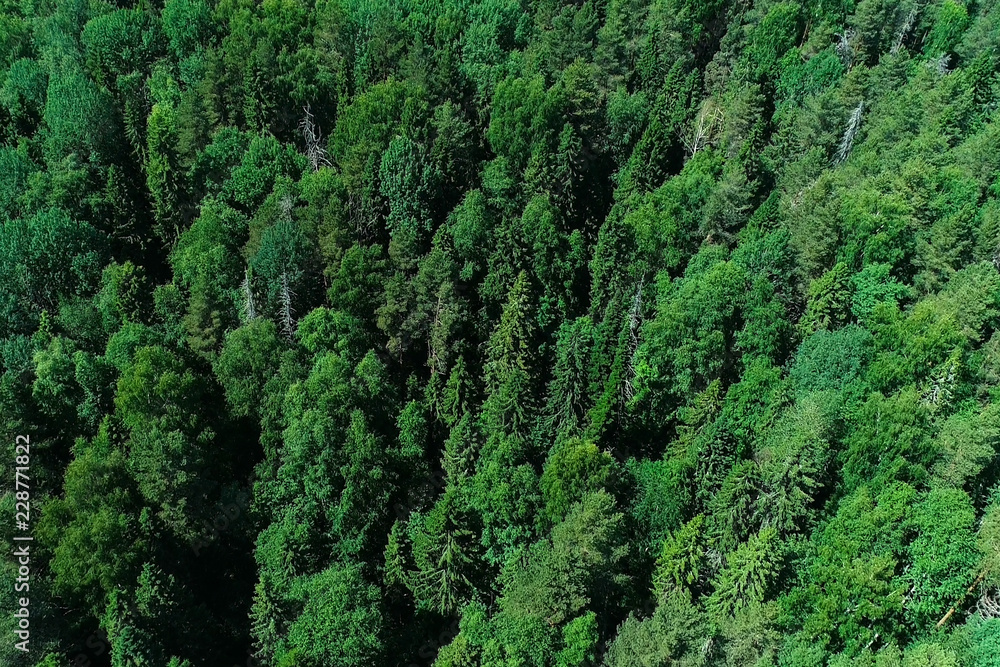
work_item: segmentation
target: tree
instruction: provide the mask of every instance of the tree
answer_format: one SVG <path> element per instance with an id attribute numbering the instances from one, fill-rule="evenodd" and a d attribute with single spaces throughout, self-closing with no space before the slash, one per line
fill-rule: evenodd
<path id="1" fill-rule="evenodd" d="M 525 567 L 512 571 L 499 603 L 500 612 L 493 622 L 501 629 L 507 623 L 541 622 L 543 626 L 563 626 L 590 607 L 600 612 L 618 606 L 612 595 L 624 588 L 626 579 L 621 569 L 623 555 L 622 514 L 615 512 L 614 500 L 608 493 L 601 491 L 587 496 L 572 507 L 566 518 L 553 529 L 551 539 L 535 544 L 531 550 Z M 511 645 L 506 652 L 515 654 Z"/>
<path id="2" fill-rule="evenodd" d="M 52 554 L 50 565 L 53 575 L 53 590 L 80 605 L 94 615 L 102 613 L 108 596 L 120 586 L 132 586 L 148 547 L 148 513 L 130 511 L 143 506 L 141 498 L 128 472 L 126 459 L 121 452 L 110 450 L 105 435 L 83 450 L 67 469 L 62 498 L 53 498 L 47 503 L 38 526 L 38 539 Z"/>
<path id="3" fill-rule="evenodd" d="M 555 445 L 544 468 L 540 479 L 542 494 L 545 501 L 545 513 L 548 519 L 555 523 L 564 518 L 570 507 L 588 494 L 614 485 L 614 463 L 608 452 L 601 452 L 593 443 L 572 439 L 568 439 Z"/>
<path id="4" fill-rule="evenodd" d="M 758 507 L 762 525 L 774 527 L 783 535 L 804 529 L 810 515 L 810 509 L 818 500 L 829 481 L 830 445 L 837 435 L 838 402 L 834 395 L 827 393 L 816 393 L 808 396 L 786 411 L 766 440 L 766 444 L 756 456 L 761 463 L 761 477 L 764 501 Z"/>
<path id="5" fill-rule="evenodd" d="M 613 667 L 635 667 L 646 664 L 663 664 L 675 660 L 690 660 L 697 665 L 698 655 L 707 639 L 703 616 L 692 602 L 689 595 L 680 591 L 674 591 L 658 604 L 652 616 L 641 620 L 631 615 L 621 624 L 613 641 L 609 646 L 606 657 L 607 664 Z"/>
<path id="6" fill-rule="evenodd" d="M 852 298 L 851 313 L 861 322 L 865 322 L 871 315 L 877 303 L 888 302 L 895 304 L 903 300 L 908 296 L 909 292 L 904 285 L 890 275 L 892 266 L 885 264 L 871 264 L 851 278 L 854 294 Z"/>
<path id="7" fill-rule="evenodd" d="M 212 30 L 210 13 L 208 5 L 200 0 L 169 0 L 164 3 L 162 13 L 163 29 L 173 54 L 179 61 L 196 53 L 202 48 L 206 46 Z"/>
<path id="8" fill-rule="evenodd" d="M 410 522 L 410 531 L 413 547 L 413 555 L 417 571 L 411 575 L 413 593 L 419 604 L 442 614 L 455 614 L 471 598 L 476 572 L 477 547 L 474 533 L 468 527 L 470 518 L 458 487 L 448 486 L 427 516 Z"/>
<path id="9" fill-rule="evenodd" d="M 937 445 L 941 455 L 933 469 L 934 477 L 944 486 L 959 488 L 967 488 L 973 485 L 996 451 L 996 444 L 999 433 L 994 409 L 990 406 L 977 414 L 971 414 L 966 412 L 953 414 L 945 421 L 937 438 Z"/>
<path id="10" fill-rule="evenodd" d="M 255 281 L 253 289 L 263 295 L 261 310 L 275 320 L 280 330 L 290 340 L 296 330 L 299 315 L 312 309 L 318 297 L 318 254 L 313 243 L 295 223 L 283 219 L 266 230 L 261 236 L 258 249 L 250 263 Z"/>
<path id="11" fill-rule="evenodd" d="M 905 578 L 913 587 L 912 597 L 907 606 L 907 613 L 916 626 L 929 626 L 946 613 L 950 604 L 962 599 L 965 589 L 976 579 L 978 562 L 973 529 L 974 515 L 968 495 L 958 489 L 932 489 L 916 505 L 912 519 L 918 535 L 909 547 L 912 565 Z"/>
<path id="12" fill-rule="evenodd" d="M 772 528 L 764 528 L 726 557 L 725 567 L 720 573 L 715 583 L 715 590 L 706 603 L 717 620 L 730 616 L 743 609 L 765 601 L 773 587 L 782 556 L 778 533 Z"/>
<path id="13" fill-rule="evenodd" d="M 806 312 L 800 322 L 800 330 L 806 335 L 818 329 L 834 329 L 845 322 L 850 306 L 849 281 L 849 268 L 841 263 L 811 283 L 809 289 L 809 299 Z"/>
<path id="14" fill-rule="evenodd" d="M 102 261 L 106 256 L 106 238 L 89 224 L 75 222 L 61 209 L 45 209 L 26 219 L 16 219 L 5 225 L 0 240 L 0 256 L 4 256 L 3 280 L 10 288 L 3 300 L 4 330 L 13 333 L 24 333 L 33 329 L 41 310 L 55 311 L 63 298 L 72 295 L 91 296 L 100 283 Z"/>
<path id="15" fill-rule="evenodd" d="M 911 486 L 896 482 L 874 492 L 863 486 L 840 502 L 836 517 L 823 530 L 815 559 L 808 565 L 810 584 L 784 602 L 801 610 L 804 630 L 810 638 L 828 641 L 831 648 L 843 646 L 848 654 L 857 655 L 876 635 L 886 638 L 896 637 L 901 630 L 905 594 L 911 585 L 897 579 L 898 564 L 906 557 L 907 524 L 917 493 Z M 849 617 L 844 615 L 846 608 L 855 610 Z"/>
<path id="16" fill-rule="evenodd" d="M 382 635 L 384 621 L 380 610 L 378 589 L 364 581 L 357 566 L 333 566 L 309 578 L 302 588 L 304 606 L 301 614 L 289 627 L 289 644 L 294 648 L 275 656 L 279 663 L 308 666 L 329 665 L 333 667 L 348 667 L 366 665 L 378 659 L 383 650 Z"/>
<path id="17" fill-rule="evenodd" d="M 118 135 L 119 127 L 110 97 L 68 59 L 50 71 L 43 118 L 50 131 L 47 135 L 45 146 L 46 159 L 51 165 L 76 152 L 82 157 L 91 156 L 99 163 L 110 163 L 119 154 L 114 137 Z"/>
<path id="18" fill-rule="evenodd" d="M 358 228 L 368 234 L 379 218 L 377 211 L 378 174 L 382 157 L 401 119 L 407 98 L 419 100 L 419 91 L 402 82 L 390 80 L 377 84 L 366 90 L 342 110 L 330 140 L 330 152 L 345 174 L 345 185 L 351 196 L 361 203 L 361 209 L 352 214 Z"/>
<path id="19" fill-rule="evenodd" d="M 210 472 L 213 466 L 211 446 L 217 437 L 207 418 L 211 385 L 185 365 L 180 358 L 162 347 L 142 347 L 137 350 L 132 363 L 119 378 L 115 400 L 116 416 L 130 433 L 128 464 L 143 496 L 159 513 L 164 522 L 181 537 L 189 539 L 198 531 L 193 524 L 207 508 L 209 495 L 217 484 Z"/>
<path id="20" fill-rule="evenodd" d="M 23 513 L 31 480 L 31 651 L 0 647 L 0 664 L 108 663 L 122 667 L 263 662 L 270 667 L 434 663 L 440 667 L 707 666 L 805 667 L 993 665 L 997 653 L 1000 394 L 1000 56 L 995 52 L 1000 3 L 957 0 L 624 0 L 536 1 L 174 0 L 0 0 L 0 441 L 21 475 L 0 497 L 4 512 Z M 0 560 L 3 632 L 19 632 L 18 554 Z M 0 536 L 17 546 L 15 521 Z"/>
<path id="21" fill-rule="evenodd" d="M 857 325 L 849 325 L 835 331 L 820 329 L 805 339 L 798 348 L 789 375 L 796 393 L 802 395 L 810 392 L 831 390 L 844 391 L 853 385 L 863 386 L 864 371 L 873 354 L 871 333 Z"/>
<path id="22" fill-rule="evenodd" d="M 636 354 L 638 397 L 661 402 L 652 392 L 662 388 L 676 397 L 699 391 L 732 367 L 734 336 L 741 324 L 741 310 L 746 288 L 745 275 L 741 268 L 729 261 L 718 261 L 718 253 L 706 248 L 689 266 L 684 278 L 675 282 L 661 281 L 656 317 L 644 326 L 643 341 Z"/>
<path id="23" fill-rule="evenodd" d="M 556 340 L 555 362 L 551 381 L 548 388 L 546 411 L 550 425 L 549 430 L 557 437 L 578 433 L 582 427 L 590 397 L 590 382 L 589 371 L 594 342 L 594 327 L 589 317 L 581 317 L 571 322 L 562 324 Z"/>
<path id="24" fill-rule="evenodd" d="M 256 319 L 228 334 L 221 353 L 215 365 L 215 372 L 225 392 L 228 403 L 234 415 L 239 416 L 260 415 L 265 409 L 265 386 L 278 371 L 282 346 L 276 325 L 268 320 Z"/>
<path id="25" fill-rule="evenodd" d="M 94 72 L 96 81 L 109 89 L 122 76 L 137 70 L 144 71 L 164 52 L 165 41 L 160 22 L 138 9 L 121 9 L 91 19 L 84 28 L 81 38 L 86 50 L 88 63 Z"/>
<path id="26" fill-rule="evenodd" d="M 703 515 L 697 515 L 678 530 L 671 533 L 663 542 L 660 554 L 657 558 L 653 581 L 653 590 L 657 600 L 661 600 L 675 590 L 688 590 L 698 585 L 704 567 L 705 549 L 704 540 L 702 535 Z"/>
<path id="27" fill-rule="evenodd" d="M 48 85 L 48 74 L 36 59 L 21 58 L 10 64 L 6 81 L 0 91 L 0 101 L 6 109 L 12 124 L 22 136 L 30 135 L 39 123 L 46 105 L 46 97 Z"/>

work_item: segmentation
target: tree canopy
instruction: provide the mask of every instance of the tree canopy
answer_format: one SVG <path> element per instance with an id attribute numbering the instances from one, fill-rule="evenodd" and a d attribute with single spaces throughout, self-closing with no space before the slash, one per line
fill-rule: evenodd
<path id="1" fill-rule="evenodd" d="M 11 462 L 17 435 L 30 435 L 32 506 L 31 652 L 13 648 L 16 559 L 0 561 L 1 665 L 384 667 L 996 667 L 1000 662 L 1000 2 L 993 0 L 198 0 L 0 0 L 0 439 Z M 0 503 L 12 515 L 18 497 L 7 474 Z"/>

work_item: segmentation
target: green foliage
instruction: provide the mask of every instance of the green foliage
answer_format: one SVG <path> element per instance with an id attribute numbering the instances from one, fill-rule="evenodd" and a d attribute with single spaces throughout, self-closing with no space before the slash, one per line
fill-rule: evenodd
<path id="1" fill-rule="evenodd" d="M 36 60 L 29 58 L 20 58 L 11 64 L 4 84 L 0 91 L 0 101 L 6 109 L 12 123 L 25 134 L 29 133 L 38 123 L 46 106 L 46 98 L 48 86 L 48 73 Z"/>
<path id="2" fill-rule="evenodd" d="M 383 619 L 379 609 L 378 589 L 364 582 L 357 567 L 338 567 L 334 566 L 316 575 L 303 585 L 302 593 L 305 603 L 302 613 L 289 629 L 289 638 L 293 646 L 297 646 L 295 664 L 308 665 L 328 665 L 339 667 L 370 664 L 380 654 Z"/>
<path id="3" fill-rule="evenodd" d="M 507 582 L 499 603 L 500 610 L 490 622 L 490 630 L 496 635 L 502 654 L 513 658 L 531 655 L 544 647 L 544 642 L 556 642 L 556 637 L 546 637 L 548 627 L 566 627 L 565 632 L 571 636 L 579 630 L 574 620 L 589 607 L 604 609 L 615 606 L 613 596 L 623 582 L 618 570 L 624 556 L 621 513 L 614 513 L 614 499 L 605 492 L 588 495 L 572 507 L 566 519 L 553 528 L 551 538 L 535 544 L 530 551 L 526 565 L 512 569 L 508 565 Z"/>
<path id="4" fill-rule="evenodd" d="M 91 19 L 84 28 L 81 38 L 90 66 L 95 71 L 97 81 L 109 88 L 121 76 L 136 70 L 147 69 L 163 51 L 163 34 L 159 21 L 139 9 L 122 9 Z"/>
<path id="5" fill-rule="evenodd" d="M 640 620 L 631 615 L 621 626 L 613 643 L 609 646 L 606 660 L 608 665 L 614 667 L 635 667 L 648 664 L 668 664 L 675 660 L 682 664 L 699 664 L 698 659 L 705 637 L 704 619 L 687 594 L 673 591 L 660 603 L 651 617 Z"/>
<path id="6" fill-rule="evenodd" d="M 715 590 L 706 603 L 716 618 L 725 618 L 740 610 L 764 601 L 773 586 L 773 580 L 778 572 L 782 555 L 777 533 L 773 528 L 764 528 L 727 556 L 725 567 L 720 573 L 715 584 Z"/>
<path id="7" fill-rule="evenodd" d="M 191 667 L 256 661 L 273 666 L 579 667 L 649 665 L 792 667 L 993 665 L 998 652 L 1000 375 L 1000 157 L 997 3 L 944 0 L 785 2 L 774 0 L 490 0 L 479 2 L 314 0 L 114 2 L 0 0 L 0 426 L 10 462 L 20 435 L 31 437 L 31 656 L 5 644 L 0 665 L 78 663 L 79 642 L 100 627 L 108 635 L 96 664 Z M 10 553 L 0 564 L 0 588 L 15 596 L 19 562 Z M 11 516 L 22 497 L 9 481 L 0 503 Z"/>
<path id="8" fill-rule="evenodd" d="M 45 153 L 47 161 L 53 164 L 75 153 L 93 158 L 99 162 L 111 161 L 120 150 L 115 141 L 119 127 L 109 95 L 84 74 L 79 67 L 65 61 L 49 74 L 43 118 L 48 130 L 46 134 Z"/>
<path id="9" fill-rule="evenodd" d="M 413 574 L 411 587 L 418 603 L 443 614 L 456 613 L 469 599 L 474 589 L 477 548 L 474 534 L 464 526 L 468 524 L 468 513 L 455 487 L 449 487 L 427 516 L 411 520 L 410 524 L 413 546 L 413 555 L 417 571 Z"/>
<path id="10" fill-rule="evenodd" d="M 836 331 L 820 330 L 805 339 L 799 347 L 789 375 L 797 393 L 804 394 L 814 391 L 836 390 L 842 391 L 849 386 L 862 380 L 866 364 L 871 357 L 871 334 L 863 328 L 853 325 L 849 325 Z"/>
<path id="11" fill-rule="evenodd" d="M 881 303 L 896 305 L 910 294 L 906 286 L 891 276 L 891 266 L 886 264 L 869 264 L 852 278 L 853 290 L 854 294 L 852 298 L 851 311 L 858 321 L 865 322 L 870 318 L 876 306 Z"/>
<path id="12" fill-rule="evenodd" d="M 568 440 L 560 445 L 555 446 L 544 468 L 540 481 L 542 494 L 545 501 L 545 516 L 554 523 L 564 518 L 571 505 L 580 500 L 588 493 L 596 492 L 610 483 L 613 472 L 613 463 L 610 455 L 605 452 L 600 452 L 594 444 L 577 440 Z"/>
<path id="13" fill-rule="evenodd" d="M 698 515 L 664 540 L 661 552 L 657 559 L 653 582 L 654 593 L 659 600 L 675 589 L 688 589 L 698 583 L 704 564 L 704 541 L 702 535 L 703 515 Z"/>
<path id="14" fill-rule="evenodd" d="M 211 17 L 210 9 L 206 3 L 200 0 L 169 0 L 164 3 L 161 17 L 163 24 L 163 30 L 169 42 L 169 46 L 174 56 L 180 60 L 192 55 L 205 45 L 212 32 Z"/>
<path id="15" fill-rule="evenodd" d="M 102 451 L 101 440 L 83 450 L 66 471 L 63 497 L 50 500 L 38 528 L 38 539 L 50 550 L 54 591 L 75 601 L 92 613 L 102 611 L 106 596 L 118 587 L 134 582 L 145 547 L 143 518 L 125 510 L 142 506 L 122 453 Z"/>
<path id="16" fill-rule="evenodd" d="M 912 567 L 905 577 L 915 585 L 906 611 L 917 625 L 928 625 L 941 617 L 950 605 L 962 597 L 964 590 L 976 579 L 977 556 L 974 537 L 974 513 L 968 495 L 957 489 L 931 489 L 914 509 L 912 520 L 917 535 L 909 546 L 912 556 Z"/>
<path id="17" fill-rule="evenodd" d="M 62 299 L 71 295 L 91 296 L 99 284 L 102 264 L 106 255 L 106 239 L 88 223 L 73 221 L 65 211 L 58 209 L 48 209 L 39 212 L 27 219 L 15 219 L 4 225 L 0 239 L 0 256 L 4 257 L 2 272 L 4 283 L 8 288 L 0 301 L 3 331 L 11 333 L 26 333 L 33 329 L 42 311 L 54 311 Z"/>
<path id="18" fill-rule="evenodd" d="M 966 30 L 969 20 L 967 9 L 964 4 L 950 0 L 945 0 L 934 8 L 933 27 L 925 42 L 925 52 L 932 55 L 950 52 L 954 50 L 962 34 Z"/>
<path id="19" fill-rule="evenodd" d="M 215 366 L 215 373 L 226 394 L 227 401 L 234 415 L 241 416 L 259 415 L 265 408 L 265 385 L 279 371 L 281 345 L 275 324 L 269 320 L 257 319 L 229 333 Z"/>

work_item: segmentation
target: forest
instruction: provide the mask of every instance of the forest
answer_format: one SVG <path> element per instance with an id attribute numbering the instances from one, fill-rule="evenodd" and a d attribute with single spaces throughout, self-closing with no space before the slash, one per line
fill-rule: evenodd
<path id="1" fill-rule="evenodd" d="M 0 520 L 0 666 L 25 667 L 1000 667 L 1000 124 L 1000 0 L 0 0 L 0 441 L 4 459 Z M 15 467 L 19 438 L 30 439 L 30 594 L 18 586 Z M 30 598 L 30 650 L 16 645 L 21 596 Z"/>

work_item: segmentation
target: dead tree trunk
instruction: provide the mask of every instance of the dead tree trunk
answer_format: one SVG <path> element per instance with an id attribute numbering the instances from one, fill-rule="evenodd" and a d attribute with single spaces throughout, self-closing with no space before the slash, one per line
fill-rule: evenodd
<path id="1" fill-rule="evenodd" d="M 864 103 L 862 100 L 854 110 L 849 118 L 842 140 L 838 148 L 834 161 L 834 165 L 838 165 L 844 162 L 849 156 L 852 150 L 855 138 L 860 129 L 864 107 Z"/>
<path id="2" fill-rule="evenodd" d="M 968 595 L 972 593 L 979 584 L 983 581 L 988 571 L 984 569 L 969 588 L 965 592 L 960 600 L 948 610 L 946 614 L 939 620 L 935 626 L 935 629 L 939 629 L 947 623 L 957 610 Z"/>
<path id="3" fill-rule="evenodd" d="M 313 171 L 317 171 L 324 166 L 331 166 L 326 151 L 322 145 L 322 134 L 320 129 L 316 123 L 309 104 L 303 110 L 305 114 L 299 125 L 306 147 L 306 154 L 312 167 Z"/>

